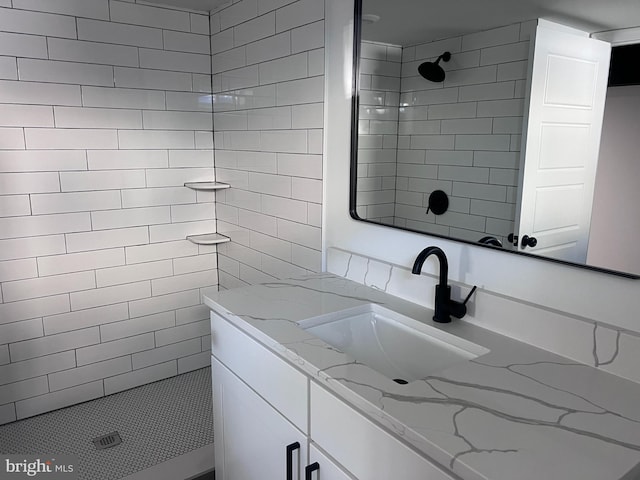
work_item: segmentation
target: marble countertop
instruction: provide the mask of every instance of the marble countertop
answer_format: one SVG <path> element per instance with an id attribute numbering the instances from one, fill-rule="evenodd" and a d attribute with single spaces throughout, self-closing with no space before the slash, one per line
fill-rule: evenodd
<path id="1" fill-rule="evenodd" d="M 640 479 L 640 385 L 461 321 L 439 326 L 431 321 L 432 312 L 420 306 L 331 274 L 318 274 L 296 279 L 277 281 L 210 294 L 204 301 L 209 307 L 308 374 L 327 388 L 439 464 L 466 480 L 627 480 Z M 296 322 L 368 303 L 376 303 L 446 331 L 489 349 L 489 353 L 405 385 L 400 385 L 342 353 L 300 328 Z"/>

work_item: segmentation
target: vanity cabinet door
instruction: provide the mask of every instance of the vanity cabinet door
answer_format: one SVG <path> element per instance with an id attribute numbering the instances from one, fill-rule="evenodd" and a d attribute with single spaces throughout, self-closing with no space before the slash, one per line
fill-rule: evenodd
<path id="1" fill-rule="evenodd" d="M 311 387 L 311 402 L 310 427 L 311 439 L 338 462 L 355 477 L 361 480 L 453 480 L 453 478 L 436 465 L 423 458 L 390 434 L 320 386 L 312 382 Z"/>
<path id="2" fill-rule="evenodd" d="M 283 415 L 301 431 L 307 434 L 308 422 L 308 378 L 302 373 L 225 319 L 211 311 L 212 353 L 216 358 Z"/>
<path id="3" fill-rule="evenodd" d="M 307 464 L 307 437 L 222 364 L 212 356 L 215 450 L 216 480 L 304 480 L 304 468 Z M 299 448 L 291 448 L 292 468 L 291 478 L 287 479 L 287 446 L 295 443 L 299 443 Z"/>
<path id="4" fill-rule="evenodd" d="M 309 448 L 309 457 L 310 455 L 309 463 L 310 465 L 317 462 L 319 469 L 315 472 L 311 474 L 311 480 L 353 480 L 353 477 L 349 476 L 341 467 L 337 465 L 324 454 L 312 443 Z"/>

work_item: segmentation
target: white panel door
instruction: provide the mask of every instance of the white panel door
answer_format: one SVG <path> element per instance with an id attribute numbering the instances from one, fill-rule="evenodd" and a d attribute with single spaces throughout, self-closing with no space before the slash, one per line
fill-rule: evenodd
<path id="1" fill-rule="evenodd" d="M 214 406 L 215 462 L 216 478 L 220 480 L 288 480 L 287 471 L 287 446 L 297 441 L 300 447 L 292 451 L 292 475 L 290 480 L 303 480 L 304 468 L 307 464 L 307 440 L 305 435 L 297 429 L 242 381 L 212 356 L 213 394 Z"/>
<path id="2" fill-rule="evenodd" d="M 586 258 L 594 187 L 606 93 L 611 49 L 610 44 L 584 36 L 539 25 L 536 31 L 530 85 L 530 99 L 522 150 L 518 216 L 518 249 L 567 261 L 585 263 Z M 535 238 L 536 246 L 523 244 L 524 235 Z"/>

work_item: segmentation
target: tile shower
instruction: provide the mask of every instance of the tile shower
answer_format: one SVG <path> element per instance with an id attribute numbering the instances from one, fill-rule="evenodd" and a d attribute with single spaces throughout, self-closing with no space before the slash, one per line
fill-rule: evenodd
<path id="1" fill-rule="evenodd" d="M 60 1 L 16 0 L 0 2 L 0 321 L 0 425 L 193 370 L 209 365 L 208 311 L 200 303 L 204 291 L 320 269 L 323 122 L 324 18 L 323 1 L 247 0 L 231 2 L 211 14 L 120 0 Z M 185 236 L 219 231 L 233 238 L 225 247 L 194 245 Z M 184 182 L 215 180 L 230 182 L 232 188 L 222 194 L 185 189 Z"/>

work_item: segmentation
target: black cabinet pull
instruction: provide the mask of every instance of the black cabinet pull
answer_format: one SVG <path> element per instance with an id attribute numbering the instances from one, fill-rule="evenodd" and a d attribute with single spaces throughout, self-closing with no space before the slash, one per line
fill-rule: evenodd
<path id="1" fill-rule="evenodd" d="M 320 466 L 318 462 L 314 462 L 306 467 L 305 470 L 305 480 L 312 480 L 312 473 L 315 471 L 320 469 Z"/>
<path id="2" fill-rule="evenodd" d="M 286 450 L 286 480 L 293 480 L 293 452 L 301 447 L 300 446 L 299 442 L 295 442 L 287 445 Z"/>

